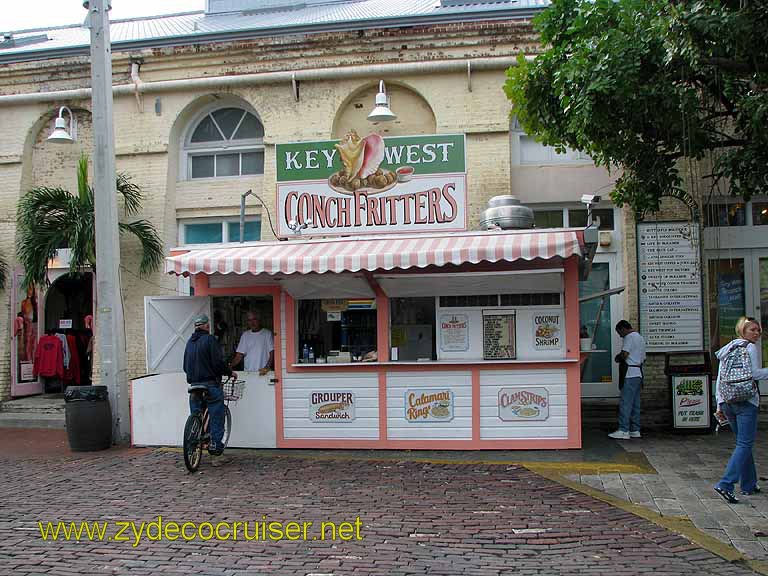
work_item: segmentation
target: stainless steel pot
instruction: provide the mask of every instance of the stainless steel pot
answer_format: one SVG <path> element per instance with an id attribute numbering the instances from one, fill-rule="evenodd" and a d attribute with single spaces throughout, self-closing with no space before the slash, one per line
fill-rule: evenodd
<path id="1" fill-rule="evenodd" d="M 502 229 L 526 229 L 533 228 L 534 222 L 533 211 L 529 208 L 520 204 L 520 202 L 516 197 L 509 195 L 495 196 L 489 200 L 489 206 L 483 213 L 481 217 L 480 224 L 481 228 L 486 229 L 492 229 L 498 227 Z"/>

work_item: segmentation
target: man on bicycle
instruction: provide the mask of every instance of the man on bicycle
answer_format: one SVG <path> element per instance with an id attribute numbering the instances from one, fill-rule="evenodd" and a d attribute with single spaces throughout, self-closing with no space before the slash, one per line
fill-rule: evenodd
<path id="1" fill-rule="evenodd" d="M 222 455 L 224 447 L 222 440 L 224 433 L 224 410 L 223 391 L 221 385 L 221 379 L 224 375 L 236 378 L 236 374 L 227 365 L 224 361 L 218 342 L 209 332 L 210 328 L 208 315 L 202 314 L 194 319 L 195 331 L 186 344 L 183 363 L 183 367 L 190 385 L 205 385 L 208 390 L 208 412 L 210 419 L 211 440 L 208 449 L 209 453 L 214 457 Z M 191 414 L 198 414 L 202 412 L 203 408 L 200 396 L 192 393 L 189 398 Z"/>

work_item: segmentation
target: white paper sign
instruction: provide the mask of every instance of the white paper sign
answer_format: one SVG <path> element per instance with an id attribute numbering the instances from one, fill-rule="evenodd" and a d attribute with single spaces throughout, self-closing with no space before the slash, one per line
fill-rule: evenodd
<path id="1" fill-rule="evenodd" d="M 562 315 L 555 313 L 547 313 L 543 314 L 536 314 L 533 319 L 534 341 L 534 348 L 537 350 L 554 350 L 561 349 L 563 344 L 562 319 Z"/>
<path id="2" fill-rule="evenodd" d="M 469 350 L 469 315 L 448 313 L 440 315 L 440 346 L 442 351 L 449 352 L 463 352 Z"/>
<path id="3" fill-rule="evenodd" d="M 640 331 L 645 339 L 648 352 L 686 351 L 700 351 L 703 347 L 703 320 L 698 226 L 689 222 L 644 222 L 638 224 L 638 279 L 640 318 Z"/>

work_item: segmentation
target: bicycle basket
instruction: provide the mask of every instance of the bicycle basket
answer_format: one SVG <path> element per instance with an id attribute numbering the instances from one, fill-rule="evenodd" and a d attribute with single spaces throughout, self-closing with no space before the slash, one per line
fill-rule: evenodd
<path id="1" fill-rule="evenodd" d="M 241 399 L 244 390 L 245 380 L 230 380 L 225 381 L 223 384 L 223 396 L 226 401 L 236 401 Z"/>

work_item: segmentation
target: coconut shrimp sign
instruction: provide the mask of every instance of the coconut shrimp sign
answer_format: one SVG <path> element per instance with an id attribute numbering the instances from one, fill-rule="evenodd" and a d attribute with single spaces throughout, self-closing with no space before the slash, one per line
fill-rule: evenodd
<path id="1" fill-rule="evenodd" d="M 351 130 L 341 140 L 282 144 L 276 145 L 278 234 L 283 238 L 295 235 L 293 228 L 301 227 L 303 235 L 323 235 L 375 234 L 421 230 L 444 231 L 466 230 L 466 167 L 464 135 L 438 135 L 383 138 L 377 134 L 361 135 Z"/>

